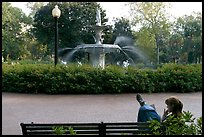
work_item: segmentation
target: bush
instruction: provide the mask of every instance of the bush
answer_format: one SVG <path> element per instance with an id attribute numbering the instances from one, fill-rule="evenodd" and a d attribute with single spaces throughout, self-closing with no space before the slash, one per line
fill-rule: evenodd
<path id="1" fill-rule="evenodd" d="M 154 135 L 202 135 L 202 116 L 197 119 L 193 117 L 193 115 L 188 111 L 184 111 L 182 116 L 176 118 L 172 116 L 168 117 L 165 122 L 161 123 L 155 120 L 151 121 L 147 121 L 150 123 L 150 126 L 149 126 L 151 130 Z"/>
<path id="2" fill-rule="evenodd" d="M 57 65 L 56 67 L 52 64 L 13 64 L 15 65 L 7 64 L 2 64 L 2 91 L 5 92 L 37 93 L 58 94 L 90 94 L 113 93 L 143 93 L 166 92 L 183 92 L 198 91 L 202 91 L 202 72 L 201 65 L 189 65 L 167 64 L 157 69 L 148 69 L 150 68 L 140 69 L 132 67 L 125 68 L 114 66 L 109 66 L 105 69 L 95 68 L 89 65 L 85 65 L 79 66 L 74 64 L 64 65 Z"/>
<path id="3" fill-rule="evenodd" d="M 159 68 L 158 70 L 158 74 L 163 74 L 158 77 L 163 78 L 162 80 L 165 84 L 165 87 L 164 87 L 166 91 L 184 92 L 191 91 L 200 90 L 202 86 L 202 70 L 201 65 L 184 65 L 170 64 L 166 64 Z"/>
<path id="4" fill-rule="evenodd" d="M 66 135 L 67 134 L 72 135 L 76 135 L 76 131 L 73 131 L 75 130 L 71 127 L 67 128 L 69 129 L 62 127 L 64 126 L 57 126 L 55 127 L 56 126 L 53 127 L 54 133 L 52 134 L 57 135 Z"/>

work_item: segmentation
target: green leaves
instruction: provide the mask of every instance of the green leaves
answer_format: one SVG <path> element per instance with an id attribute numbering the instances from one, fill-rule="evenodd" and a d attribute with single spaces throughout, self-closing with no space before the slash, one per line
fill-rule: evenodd
<path id="1" fill-rule="evenodd" d="M 165 122 L 160 123 L 160 122 L 153 120 L 154 121 L 149 121 L 147 122 L 151 124 L 149 126 L 152 132 L 152 134 L 157 135 L 202 135 L 202 116 L 200 116 L 196 121 L 196 117 L 195 119 L 190 111 L 183 111 L 183 115 L 180 117 L 175 117 L 172 115 L 168 117 L 165 121 Z"/>
<path id="2" fill-rule="evenodd" d="M 202 91 L 202 69 L 201 65 L 187 65 L 167 64 L 162 67 L 155 70 L 149 69 L 125 68 L 113 66 L 109 66 L 103 70 L 99 68 L 95 68 L 91 66 L 87 65 L 78 66 L 75 64 L 64 66 L 66 65 L 57 65 L 55 68 L 53 64 L 14 64 L 16 65 L 3 64 L 2 69 L 2 92 L 14 92 L 37 93 L 60 94 L 70 94 L 91 93 L 95 94 L 104 93 L 143 93 L 166 92 L 177 92 Z"/>
<path id="3" fill-rule="evenodd" d="M 4 59 L 8 60 L 9 59 L 18 59 L 19 57 L 21 58 L 29 54 L 25 46 L 24 47 L 25 37 L 25 32 L 22 31 L 27 24 L 28 26 L 31 22 L 31 19 L 26 16 L 22 11 L 21 9 L 14 7 L 12 7 L 10 3 L 6 2 L 3 2 L 2 5 L 2 49 L 3 53 L 2 54 L 4 58 Z"/>
<path id="4" fill-rule="evenodd" d="M 54 127 L 56 126 L 53 127 L 54 133 L 52 134 L 59 135 L 64 135 L 69 133 L 69 135 L 76 135 L 77 132 L 75 131 L 74 130 L 72 127 L 69 127 L 68 129 L 62 126 L 58 126 Z"/>
<path id="5" fill-rule="evenodd" d="M 137 42 L 139 46 L 143 48 L 145 53 L 149 55 L 151 61 L 156 62 L 159 64 L 159 59 L 161 55 L 165 52 L 166 45 L 168 45 L 168 41 L 167 40 L 170 33 L 170 24 L 168 20 L 168 13 L 166 12 L 167 6 L 167 4 L 162 2 L 133 2 L 129 4 L 131 10 L 130 11 L 133 19 L 132 20 L 134 26 L 138 25 L 142 27 L 140 27 L 140 31 L 136 33 L 137 38 Z M 160 48 L 157 51 L 156 48 Z"/>
<path id="6" fill-rule="evenodd" d="M 32 30 L 35 36 L 40 43 L 46 43 L 48 46 L 48 50 L 53 51 L 54 39 L 54 32 L 55 28 L 54 24 L 54 20 L 51 14 L 51 10 L 54 8 L 55 4 L 58 4 L 58 6 L 61 11 L 61 15 L 58 21 L 59 33 L 59 47 L 62 48 L 69 47 L 74 48 L 77 44 L 82 43 L 95 43 L 93 37 L 95 34 L 93 31 L 93 27 L 95 24 L 96 8 L 100 6 L 95 2 L 67 2 L 55 3 L 51 2 L 46 5 L 38 9 L 34 17 L 34 26 L 33 30 Z M 105 19 L 105 15 L 104 11 L 100 8 L 101 12 L 102 23 L 104 23 Z"/>

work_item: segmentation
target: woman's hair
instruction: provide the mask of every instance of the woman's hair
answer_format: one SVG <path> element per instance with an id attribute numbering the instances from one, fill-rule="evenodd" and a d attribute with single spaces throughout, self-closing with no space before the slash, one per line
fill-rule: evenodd
<path id="1" fill-rule="evenodd" d="M 165 102 L 166 104 L 172 107 L 172 113 L 177 114 L 182 114 L 183 104 L 177 97 L 172 96 L 170 97 L 165 100 Z"/>

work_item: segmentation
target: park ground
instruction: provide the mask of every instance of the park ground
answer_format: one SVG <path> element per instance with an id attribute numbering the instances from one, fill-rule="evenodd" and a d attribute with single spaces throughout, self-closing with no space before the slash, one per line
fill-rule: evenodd
<path id="1" fill-rule="evenodd" d="M 2 135 L 22 135 L 20 124 L 22 122 L 42 122 L 46 123 L 57 122 L 115 122 L 129 122 L 136 121 L 139 105 L 135 98 L 136 94 L 113 94 L 91 95 L 56 95 L 34 94 L 8 93 L 2 92 Z M 194 92 L 192 93 L 154 93 L 150 94 L 144 93 L 141 94 L 144 99 L 147 103 L 155 105 L 158 112 L 161 116 L 163 113 L 163 111 L 166 106 L 164 100 L 170 96 L 176 96 L 183 102 L 184 106 L 183 111 L 190 111 L 195 118 L 202 116 L 202 92 Z"/>

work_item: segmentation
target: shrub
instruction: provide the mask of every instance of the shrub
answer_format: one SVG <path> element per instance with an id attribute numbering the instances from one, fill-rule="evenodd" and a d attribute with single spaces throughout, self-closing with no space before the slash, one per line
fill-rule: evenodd
<path id="1" fill-rule="evenodd" d="M 75 130 L 71 127 L 68 128 L 68 129 L 62 126 L 55 126 L 53 127 L 54 133 L 52 134 L 59 135 L 64 135 L 69 133 L 71 135 L 76 135 L 76 131 L 73 131 Z"/>
<path id="2" fill-rule="evenodd" d="M 151 130 L 154 135 L 202 135 L 202 116 L 197 119 L 193 117 L 193 115 L 188 111 L 184 111 L 182 116 L 176 118 L 172 116 L 168 117 L 165 122 L 161 123 L 155 120 L 151 121 L 147 121 L 150 123 L 150 126 L 149 126 Z"/>
<path id="3" fill-rule="evenodd" d="M 147 68 L 143 69 L 140 69 L 133 67 L 124 68 L 115 66 L 109 66 L 105 69 L 95 68 L 89 65 L 85 65 L 79 66 L 74 64 L 64 65 L 57 65 L 55 68 L 53 64 L 16 64 L 12 65 L 8 64 L 2 64 L 2 91 L 5 92 L 37 93 L 58 94 L 90 94 L 113 93 L 143 93 L 166 92 L 179 92 L 202 91 L 202 72 L 201 65 L 189 65 L 167 64 L 157 69 L 151 69 Z"/>

